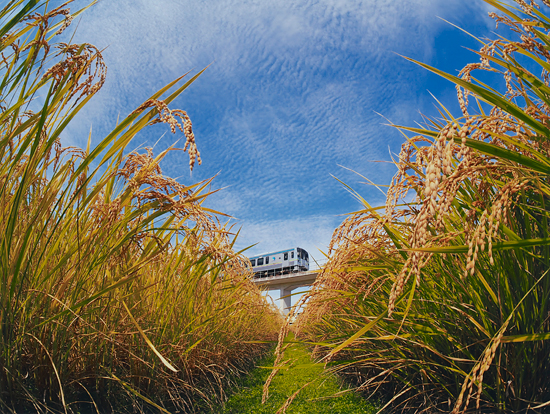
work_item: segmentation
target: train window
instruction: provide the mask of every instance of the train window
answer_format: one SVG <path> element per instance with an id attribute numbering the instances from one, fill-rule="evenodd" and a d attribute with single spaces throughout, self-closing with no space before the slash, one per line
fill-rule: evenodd
<path id="1" fill-rule="evenodd" d="M 264 264 L 264 259 L 262 258 L 258 258 L 257 261 L 257 265 L 260 266 Z"/>
<path id="2" fill-rule="evenodd" d="M 269 264 L 269 256 L 267 256 L 266 258 L 265 256 L 265 261 L 266 265 Z"/>
<path id="3" fill-rule="evenodd" d="M 294 251 L 292 251 L 291 254 L 291 258 L 294 259 Z"/>
<path id="4" fill-rule="evenodd" d="M 251 259 L 251 265 L 253 266 L 257 265 L 254 263 L 257 261 L 255 259 Z"/>
<path id="5" fill-rule="evenodd" d="M 288 260 L 288 253 L 284 253 L 284 259 L 285 261 Z"/>

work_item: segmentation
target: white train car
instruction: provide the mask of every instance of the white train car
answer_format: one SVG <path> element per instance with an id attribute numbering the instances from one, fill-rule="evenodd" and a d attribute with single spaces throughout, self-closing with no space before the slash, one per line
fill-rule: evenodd
<path id="1" fill-rule="evenodd" d="M 250 257 L 249 259 L 251 263 L 255 278 L 260 277 L 260 278 L 309 270 L 309 254 L 303 249 L 297 247 L 279 251 Z"/>

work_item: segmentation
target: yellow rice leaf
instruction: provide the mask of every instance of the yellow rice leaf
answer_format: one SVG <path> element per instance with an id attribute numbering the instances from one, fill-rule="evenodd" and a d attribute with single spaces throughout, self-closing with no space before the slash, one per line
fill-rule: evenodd
<path id="1" fill-rule="evenodd" d="M 506 241 L 493 244 L 493 251 L 527 247 L 550 245 L 550 238 L 539 238 L 537 239 L 524 239 L 516 241 Z M 436 253 L 465 253 L 469 250 L 469 245 L 450 245 L 452 246 L 430 247 L 426 247 L 411 249 L 404 249 L 410 251 L 418 251 Z"/>
<path id="2" fill-rule="evenodd" d="M 384 312 L 379 315 L 373 320 L 366 325 L 357 332 L 334 349 L 322 359 L 330 358 L 333 355 L 337 353 L 349 345 L 360 337 L 368 331 L 380 321 L 384 317 L 388 314 L 387 308 Z"/>
<path id="3" fill-rule="evenodd" d="M 514 335 L 504 336 L 501 341 L 501 342 L 505 343 L 518 342 L 526 342 L 544 340 L 549 340 L 550 338 L 550 333 L 538 333 L 536 334 L 528 334 Z"/>
<path id="4" fill-rule="evenodd" d="M 140 333 L 147 344 L 152 350 L 159 358 L 161 361 L 166 367 L 174 372 L 178 372 L 178 370 L 171 365 L 159 352 L 154 346 L 150 340 L 147 337 L 145 333 L 134 318 L 129 309 L 124 301 L 121 302 L 124 306 L 132 321 Z"/>

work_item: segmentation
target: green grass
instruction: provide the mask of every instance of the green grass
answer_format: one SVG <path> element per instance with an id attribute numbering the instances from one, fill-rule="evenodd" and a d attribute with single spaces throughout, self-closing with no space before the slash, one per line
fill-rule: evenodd
<path id="1" fill-rule="evenodd" d="M 219 407 L 215 412 L 222 414 L 244 414 L 248 413 L 261 414 L 274 414 L 294 392 L 308 382 L 313 381 L 302 390 L 290 405 L 286 412 L 290 414 L 314 413 L 319 414 L 351 414 L 374 413 L 378 410 L 374 405 L 351 391 L 334 397 L 332 396 L 347 389 L 340 379 L 323 372 L 323 364 L 314 364 L 304 344 L 294 343 L 285 352 L 283 360 L 290 359 L 292 362 L 275 376 L 270 387 L 269 397 L 265 404 L 261 404 L 263 386 L 270 373 L 275 360 L 275 355 L 271 354 L 257 363 L 257 367 L 245 378 L 241 384 L 240 390 L 230 397 L 224 407 Z M 289 340 L 294 339 L 289 336 Z"/>

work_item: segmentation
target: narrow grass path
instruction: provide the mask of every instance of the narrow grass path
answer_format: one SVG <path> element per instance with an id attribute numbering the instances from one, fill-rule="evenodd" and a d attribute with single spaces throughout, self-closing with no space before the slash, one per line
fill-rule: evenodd
<path id="1" fill-rule="evenodd" d="M 287 414 L 373 414 L 377 411 L 376 407 L 351 391 L 335 397 L 331 396 L 347 388 L 341 386 L 341 381 L 336 377 L 323 374 L 323 365 L 312 363 L 309 353 L 303 345 L 294 343 L 285 350 L 284 360 L 291 359 L 291 363 L 274 377 L 270 387 L 269 397 L 265 404 L 261 404 L 263 386 L 271 371 L 270 367 L 274 364 L 274 356 L 270 355 L 259 362 L 254 370 L 243 380 L 240 390 L 231 396 L 224 407 L 220 407 L 217 412 L 221 414 L 275 414 L 284 404 L 288 397 L 307 383 L 311 381 L 296 397 L 286 411 Z"/>

